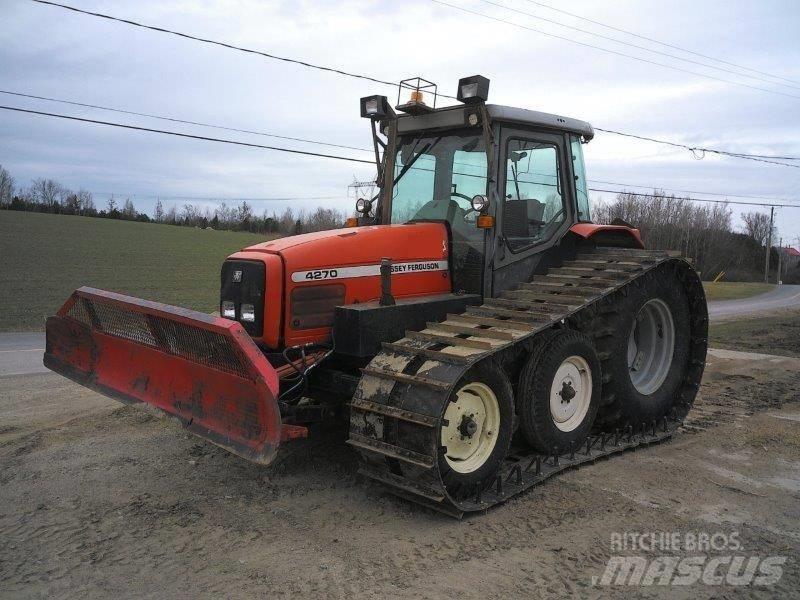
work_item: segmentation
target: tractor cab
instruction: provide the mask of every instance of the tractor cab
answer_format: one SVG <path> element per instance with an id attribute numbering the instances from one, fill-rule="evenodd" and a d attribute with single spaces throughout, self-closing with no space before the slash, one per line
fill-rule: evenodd
<path id="1" fill-rule="evenodd" d="M 451 236 L 453 291 L 492 296 L 529 277 L 548 250 L 559 243 L 574 224 L 591 221 L 581 144 L 593 139 L 593 127 L 584 121 L 518 108 L 487 104 L 489 80 L 476 75 L 460 80 L 458 98 L 464 104 L 436 109 L 436 85 L 418 78 L 401 82 L 396 114 L 384 96 L 362 97 L 362 116 L 371 119 L 381 189 L 374 209 L 371 201 L 360 200 L 357 207 L 362 214 L 361 223 L 392 224 L 432 221 L 446 222 Z M 408 100 L 401 104 L 402 94 L 408 93 Z"/>

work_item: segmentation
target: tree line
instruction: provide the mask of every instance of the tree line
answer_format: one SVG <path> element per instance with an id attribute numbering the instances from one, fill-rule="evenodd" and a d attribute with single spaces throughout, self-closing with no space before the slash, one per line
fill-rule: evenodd
<path id="1" fill-rule="evenodd" d="M 770 217 L 762 212 L 749 212 L 742 215 L 743 231 L 735 231 L 732 221 L 732 209 L 725 203 L 702 205 L 657 190 L 645 196 L 634 193 L 619 193 L 613 202 L 597 204 L 593 213 L 594 221 L 601 223 L 610 223 L 618 218 L 639 228 L 648 249 L 677 250 L 694 260 L 694 264 L 704 280 L 711 280 L 724 271 L 724 281 L 763 281 L 766 249 L 770 235 Z M 777 270 L 778 254 L 774 246 L 770 251 L 770 270 Z M 773 227 L 771 238 L 773 246 L 777 245 L 777 228 Z M 789 275 L 800 280 L 799 272 Z"/>
<path id="2" fill-rule="evenodd" d="M 597 223 L 609 223 L 620 219 L 639 228 L 648 248 L 666 250 L 678 250 L 692 259 L 704 279 L 713 279 L 724 271 L 724 281 L 762 281 L 766 248 L 770 234 L 770 217 L 762 212 L 744 212 L 742 231 L 735 231 L 731 208 L 726 204 L 698 205 L 689 200 L 656 190 L 646 196 L 634 193 L 619 193 L 612 202 L 596 204 L 592 215 Z M 0 165 L 0 209 L 42 212 L 159 223 L 182 226 L 240 231 L 266 234 L 289 235 L 342 227 L 346 215 L 334 209 L 318 208 L 312 212 L 296 211 L 287 206 L 279 215 L 276 211 L 259 215 L 247 201 L 232 206 L 224 202 L 214 209 L 187 203 L 180 206 L 172 205 L 165 209 L 161 200 L 157 201 L 152 217 L 138 210 L 129 198 L 120 201 L 112 197 L 98 210 L 90 192 L 81 189 L 74 191 L 51 179 L 34 179 L 28 187 L 18 188 L 9 172 Z M 783 279 L 787 282 L 800 282 L 800 268 L 796 268 Z M 770 269 L 777 270 L 778 255 L 774 247 L 770 256 Z M 771 238 L 773 247 L 778 238 L 774 226 Z"/>
<path id="3" fill-rule="evenodd" d="M 152 216 L 138 210 L 130 198 L 118 199 L 113 196 L 98 210 L 91 192 L 81 189 L 74 191 L 52 179 L 42 178 L 33 179 L 28 187 L 17 187 L 15 180 L 7 170 L 0 165 L 0 209 L 81 216 L 158 223 L 182 226 L 251 232 L 255 233 L 289 235 L 338 228 L 343 226 L 346 216 L 342 211 L 320 207 L 313 211 L 294 210 L 290 207 L 285 208 L 280 214 L 275 211 L 257 214 L 252 205 L 245 201 L 232 206 L 224 202 L 215 208 L 185 202 L 182 206 L 171 205 L 166 208 L 161 200 L 157 200 Z"/>

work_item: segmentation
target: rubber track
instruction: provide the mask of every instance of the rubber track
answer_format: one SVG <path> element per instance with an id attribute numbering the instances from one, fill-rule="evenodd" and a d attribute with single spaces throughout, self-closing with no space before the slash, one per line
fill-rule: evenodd
<path id="1" fill-rule="evenodd" d="M 700 279 L 688 261 L 670 252 L 607 248 L 580 251 L 576 258 L 522 285 L 459 315 L 449 315 L 443 323 L 430 323 L 422 332 L 408 332 L 402 340 L 385 345 L 364 370 L 351 404 L 349 444 L 357 448 L 364 459 L 359 473 L 387 485 L 393 493 L 459 518 L 468 512 L 482 511 L 542 482 L 558 472 L 640 446 L 661 442 L 673 435 L 692 406 L 702 376 L 707 344 L 707 309 Z M 659 423 L 615 423 L 616 428 L 593 433 L 581 448 L 566 448 L 548 457 L 528 448 L 512 448 L 495 479 L 463 496 L 452 497 L 445 488 L 438 471 L 440 445 L 437 432 L 449 398 L 459 380 L 477 361 L 495 361 L 499 369 L 507 361 L 530 351 L 537 335 L 548 329 L 574 323 L 595 323 L 591 336 L 602 336 L 596 325 L 616 305 L 615 296 L 627 293 L 628 286 L 641 284 L 643 277 L 670 277 L 683 286 L 689 299 L 691 344 L 687 376 L 667 416 Z"/>

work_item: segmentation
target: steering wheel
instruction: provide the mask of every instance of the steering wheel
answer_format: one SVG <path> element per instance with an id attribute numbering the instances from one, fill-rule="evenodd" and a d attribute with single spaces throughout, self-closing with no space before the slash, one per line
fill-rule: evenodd
<path id="1" fill-rule="evenodd" d="M 552 224 L 561 216 L 565 214 L 565 209 L 562 207 L 559 211 L 554 214 L 543 226 L 548 227 Z"/>

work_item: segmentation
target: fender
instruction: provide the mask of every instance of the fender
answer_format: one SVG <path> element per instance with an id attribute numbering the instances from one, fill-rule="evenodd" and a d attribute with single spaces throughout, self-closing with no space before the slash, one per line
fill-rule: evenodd
<path id="1" fill-rule="evenodd" d="M 599 246 L 606 246 L 623 247 L 645 249 L 639 229 L 622 225 L 604 225 L 592 223 L 579 223 L 574 225 L 570 228 L 570 232 L 586 240 L 590 240 Z"/>

